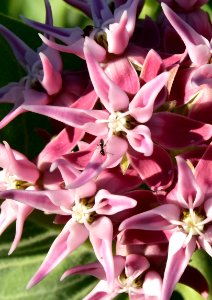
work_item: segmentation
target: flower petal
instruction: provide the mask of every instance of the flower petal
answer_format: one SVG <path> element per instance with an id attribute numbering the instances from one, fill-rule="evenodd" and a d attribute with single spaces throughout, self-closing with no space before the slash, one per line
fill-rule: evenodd
<path id="1" fill-rule="evenodd" d="M 135 215 L 127 219 L 123 222 L 121 224 L 119 228 L 119 230 L 130 229 L 135 229 L 156 230 L 166 230 L 170 229 L 175 228 L 175 225 L 172 225 L 171 221 L 174 220 L 179 220 L 180 216 L 181 213 L 179 208 L 175 205 L 171 204 L 164 204 L 151 210 Z"/>
<path id="2" fill-rule="evenodd" d="M 83 225 L 73 222 L 71 219 L 65 226 L 61 232 L 55 240 L 51 246 L 49 251 L 47 255 L 39 269 L 29 282 L 27 286 L 28 289 L 35 285 L 43 279 L 50 272 L 62 261 L 72 252 L 78 247 L 86 240 L 88 236 L 88 232 Z"/>
<path id="3" fill-rule="evenodd" d="M 95 90 L 101 101 L 107 110 L 111 112 L 114 111 L 118 111 L 127 110 L 129 103 L 129 99 L 126 93 L 117 85 L 111 80 L 109 78 L 105 73 L 103 69 L 102 69 L 92 53 L 93 53 L 93 41 L 87 37 L 85 40 L 85 44 L 84 48 L 85 56 L 90 76 L 92 82 Z"/>
<path id="4" fill-rule="evenodd" d="M 130 113 L 138 122 L 143 123 L 147 122 L 151 117 L 153 112 L 154 104 L 156 98 L 159 93 L 163 87 L 164 87 L 168 80 L 169 74 L 168 72 L 164 72 L 154 78 L 141 87 L 141 88 L 132 100 L 129 105 L 129 109 Z"/>
<path id="5" fill-rule="evenodd" d="M 104 269 L 106 274 L 106 278 L 108 283 L 109 289 L 112 289 L 114 283 L 115 277 L 115 272 L 113 256 L 112 251 L 113 227 L 112 223 L 109 218 L 105 217 L 100 217 L 90 225 L 89 226 L 89 234 L 90 240 L 92 244 L 97 258 L 102 265 Z M 102 228 L 104 228 L 104 235 L 102 235 Z"/>
<path id="6" fill-rule="evenodd" d="M 169 242 L 169 249 L 167 262 L 164 275 L 161 299 L 170 299 L 172 293 L 175 286 L 179 280 L 184 271 L 187 266 L 192 255 L 196 247 L 196 243 L 194 238 L 191 239 L 189 243 L 185 246 L 184 244 L 186 236 L 184 233 L 180 232 L 175 232 L 177 233 L 173 233 Z"/>

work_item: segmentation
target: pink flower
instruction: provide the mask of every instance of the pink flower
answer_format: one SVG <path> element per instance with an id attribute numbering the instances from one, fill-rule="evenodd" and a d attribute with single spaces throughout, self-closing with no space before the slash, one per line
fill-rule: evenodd
<path id="1" fill-rule="evenodd" d="M 4 145 L 0 144 L 0 166 L 2 169 L 0 172 L 0 191 L 6 191 L 14 188 L 14 194 L 18 190 L 33 189 L 35 188 L 35 184 L 39 176 L 39 172 L 34 164 L 28 160 L 25 156 L 20 153 L 16 151 L 11 149 L 9 145 L 5 141 Z M 33 210 L 33 208 L 26 204 L 15 202 L 8 197 L 1 205 L 0 224 L 0 235 L 4 232 L 10 224 L 16 221 L 16 234 L 10 249 L 9 254 L 13 252 L 17 246 L 21 238 L 22 233 L 25 220 Z"/>
<path id="2" fill-rule="evenodd" d="M 171 9 L 164 3 L 161 4 L 164 13 L 171 24 L 177 32 L 184 43 L 186 47 L 189 56 L 191 60 L 195 66 L 200 66 L 206 64 L 210 61 L 211 55 L 211 46 L 210 41 L 200 34 L 199 34 L 188 24 L 184 21 Z"/>
<path id="3" fill-rule="evenodd" d="M 101 279 L 97 285 L 83 300 L 100 299 L 105 300 L 114 299 L 118 295 L 122 293 L 128 293 L 130 300 L 137 300 L 142 299 L 146 300 L 150 299 L 159 300 L 161 293 L 162 281 L 160 275 L 156 272 L 152 270 L 148 270 L 150 266 L 149 262 L 144 256 L 135 254 L 130 254 L 125 257 L 119 256 L 114 256 L 115 269 L 115 273 L 116 277 L 114 287 L 112 291 L 109 291 L 107 282 L 101 266 L 97 263 L 89 264 L 88 265 L 75 267 L 65 272 L 61 278 L 62 280 L 68 276 L 76 274 L 89 274 Z"/>
<path id="4" fill-rule="evenodd" d="M 211 168 L 212 147 L 210 144 L 195 169 L 191 169 L 182 157 L 177 157 L 178 173 L 178 180 L 174 189 L 166 196 L 167 204 L 163 204 L 153 209 L 132 217 L 122 223 L 120 227 L 121 230 L 130 228 L 150 230 L 170 230 L 169 251 L 163 282 L 163 286 L 162 295 L 163 299 L 169 299 L 175 285 L 180 278 L 197 246 L 203 248 L 212 257 L 212 242 L 211 237 L 212 233 L 211 197 Z"/>
<path id="5" fill-rule="evenodd" d="M 64 29 L 42 24 L 37 22 L 28 20 L 23 17 L 24 21 L 36 29 L 43 31 L 51 36 L 61 40 L 65 45 L 58 44 L 47 38 L 40 34 L 40 36 L 44 43 L 56 50 L 75 54 L 83 58 L 84 56 L 83 52 L 84 38 L 85 36 L 89 36 L 93 39 L 110 53 L 117 54 L 123 53 L 126 48 L 133 33 L 135 25 L 137 8 L 139 0 L 129 0 L 120 6 L 112 13 L 105 1 L 91 1 L 91 10 L 94 22 L 94 27 L 85 28 L 84 31 L 79 28 Z M 83 2 L 83 7 L 86 7 L 86 11 L 87 13 L 87 8 Z"/>
<path id="6" fill-rule="evenodd" d="M 0 32 L 10 45 L 17 60 L 25 70 L 27 74 L 17 83 L 10 83 L 0 89 L 0 103 L 11 103 L 15 105 L 10 112 L 0 121 L 0 127 L 1 129 L 19 115 L 26 111 L 23 107 L 24 104 L 34 104 L 43 105 L 49 103 L 49 96 L 53 95 L 59 92 L 62 86 L 61 69 L 62 71 L 62 62 L 59 54 L 56 50 L 48 48 L 43 44 L 36 52 L 33 50 L 18 37 L 13 33 L 2 25 L 0 27 Z M 52 22 L 51 16 L 51 12 L 48 1 L 45 1 L 46 6 L 47 22 Z"/>
<path id="7" fill-rule="evenodd" d="M 29 288 L 36 284 L 41 280 L 52 270 L 66 257 L 84 242 L 89 237 L 94 249 L 95 254 L 102 265 L 105 271 L 108 283 L 112 287 L 114 279 L 114 269 L 112 253 L 113 225 L 110 216 L 131 208 L 136 205 L 136 200 L 126 196 L 113 194 L 103 188 L 99 182 L 98 187 L 98 192 L 96 182 L 91 181 L 78 189 L 68 190 L 34 191 L 17 191 L 9 190 L 4 192 L 0 192 L 1 197 L 14 199 L 30 206 L 41 210 L 48 213 L 55 213 L 66 216 L 72 216 L 53 243 L 46 257 L 41 266 L 28 285 Z M 70 173 L 62 172 L 66 184 L 67 179 L 70 180 Z M 102 182 L 102 186 L 110 179 L 108 178 Z M 102 235 L 102 228 L 104 228 L 104 235 Z M 113 180 L 116 181 L 115 174 Z M 74 173 L 72 176 L 76 176 Z"/>

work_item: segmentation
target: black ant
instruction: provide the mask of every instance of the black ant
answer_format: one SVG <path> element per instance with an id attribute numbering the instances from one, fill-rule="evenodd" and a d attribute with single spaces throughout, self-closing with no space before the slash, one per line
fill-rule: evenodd
<path id="1" fill-rule="evenodd" d="M 105 147 L 104 140 L 102 139 L 100 139 L 100 144 L 99 142 L 100 150 L 100 154 L 104 156 L 105 156 L 105 152 L 104 147 Z"/>

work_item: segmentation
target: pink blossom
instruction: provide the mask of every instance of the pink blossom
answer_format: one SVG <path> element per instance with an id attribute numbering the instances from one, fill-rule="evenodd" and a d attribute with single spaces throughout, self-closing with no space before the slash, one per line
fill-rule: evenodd
<path id="1" fill-rule="evenodd" d="M 188 24 L 184 21 L 171 9 L 164 3 L 161 4 L 164 13 L 171 24 L 180 36 L 184 43 L 186 47 L 189 56 L 191 60 L 194 64 L 196 66 L 200 66 L 206 64 L 210 61 L 211 55 L 211 46 L 210 41 L 208 41 L 205 37 L 200 34 L 199 34 Z"/>
<path id="2" fill-rule="evenodd" d="M 102 300 L 113 299 L 119 294 L 124 293 L 128 293 L 130 299 L 133 300 L 143 299 L 144 300 L 150 299 L 159 300 L 161 293 L 162 281 L 160 275 L 156 272 L 152 270 L 148 270 L 150 266 L 148 260 L 144 256 L 135 254 L 131 254 L 125 257 L 119 256 L 114 256 L 115 269 L 115 273 L 116 277 L 114 287 L 111 293 L 108 289 L 108 284 L 106 280 L 105 281 L 105 276 L 101 267 L 98 263 L 88 264 L 89 265 L 75 267 L 65 272 L 62 277 L 62 280 L 68 276 L 75 274 L 89 274 L 101 279 L 97 285 L 83 300 L 89 300 L 97 298 Z"/>
<path id="3" fill-rule="evenodd" d="M 62 86 L 61 69 L 62 71 L 62 61 L 59 54 L 56 50 L 48 48 L 44 44 L 39 47 L 36 52 L 33 50 L 18 37 L 1 24 L 0 28 L 0 32 L 10 45 L 16 58 L 27 73 L 19 82 L 10 83 L 0 89 L 0 103 L 10 103 L 14 104 L 12 110 L 0 121 L 0 127 L 1 129 L 19 115 L 26 111 L 23 107 L 24 104 L 46 105 L 49 101 L 49 96 L 53 95 L 59 92 Z M 48 1 L 45 1 L 46 7 L 46 22 L 52 22 L 50 6 Z"/>
<path id="4" fill-rule="evenodd" d="M 39 172 L 34 164 L 28 160 L 25 156 L 20 153 L 16 151 L 11 149 L 9 145 L 5 141 L 4 145 L 0 144 L 0 166 L 2 169 L 0 172 L 0 191 L 6 191 L 14 188 L 14 193 L 19 190 L 31 189 L 35 189 L 35 184 L 39 176 Z M 22 233 L 25 220 L 29 216 L 33 209 L 30 205 L 15 202 L 8 197 L 6 198 L 1 205 L 0 224 L 0 235 L 4 232 L 10 224 L 16 221 L 16 234 L 10 249 L 9 254 L 13 252 L 17 246 L 21 238 Z"/>
<path id="5" fill-rule="evenodd" d="M 178 180 L 174 189 L 166 196 L 167 204 L 163 204 L 153 209 L 134 216 L 123 222 L 120 227 L 121 230 L 130 228 L 150 230 L 170 230 L 171 236 L 169 242 L 169 252 L 164 277 L 162 294 L 165 300 L 169 298 L 175 285 L 180 278 L 197 246 L 203 248 L 212 257 L 211 232 L 211 222 L 212 218 L 211 213 L 211 178 L 210 173 L 211 169 L 211 162 L 212 148 L 210 144 L 195 169 L 191 169 L 183 158 L 177 156 L 178 174 Z"/>
<path id="6" fill-rule="evenodd" d="M 109 53 L 119 54 L 123 53 L 126 48 L 133 33 L 135 25 L 138 0 L 135 1 L 129 0 L 115 10 L 113 14 L 105 1 L 91 1 L 91 10 L 94 22 L 94 27 L 90 26 L 87 34 L 86 27 L 84 31 L 79 28 L 64 29 L 42 24 L 23 18 L 25 22 L 38 30 L 44 31 L 51 36 L 61 40 L 65 45 L 58 44 L 47 38 L 41 35 L 40 36 L 44 43 L 57 50 L 75 54 L 83 58 L 83 54 L 84 36 L 88 35 L 99 43 L 104 48 L 106 48 Z M 83 6 L 87 9 L 87 8 L 83 2 Z"/>

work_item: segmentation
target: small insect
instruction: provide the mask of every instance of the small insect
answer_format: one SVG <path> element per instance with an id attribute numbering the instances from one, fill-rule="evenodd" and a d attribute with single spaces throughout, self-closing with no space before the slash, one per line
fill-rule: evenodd
<path id="1" fill-rule="evenodd" d="M 105 147 L 104 140 L 102 139 L 100 139 L 100 144 L 99 142 L 100 150 L 100 154 L 104 156 L 105 156 L 105 152 L 104 147 Z"/>

